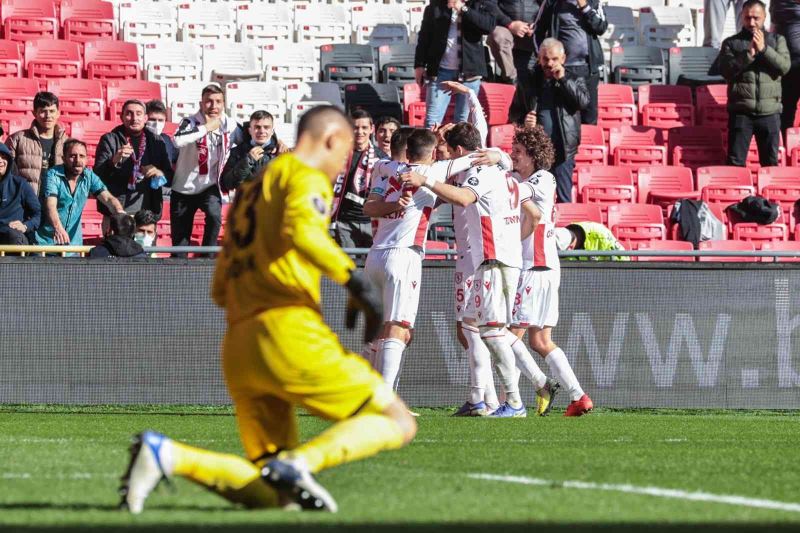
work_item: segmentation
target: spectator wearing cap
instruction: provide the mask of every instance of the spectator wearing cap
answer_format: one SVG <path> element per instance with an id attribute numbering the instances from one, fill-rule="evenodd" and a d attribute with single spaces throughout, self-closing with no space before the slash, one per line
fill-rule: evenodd
<path id="1" fill-rule="evenodd" d="M 375 123 L 375 139 L 377 147 L 386 154 L 391 154 L 391 139 L 393 135 L 401 126 L 400 122 L 395 117 L 385 116 L 377 119 Z"/>
<path id="2" fill-rule="evenodd" d="M 33 233 L 38 227 L 40 223 L 41 205 L 31 184 L 21 176 L 13 173 L 11 169 L 13 160 L 10 150 L 4 145 L 0 144 L 0 245 L 29 245 L 33 237 Z"/>
<path id="3" fill-rule="evenodd" d="M 136 228 L 134 218 L 128 214 L 124 213 L 118 213 L 110 216 L 110 229 L 109 233 L 100 244 L 91 249 L 89 255 L 90 258 L 122 257 L 124 258 L 133 257 L 146 257 L 142 246 L 134 240 Z"/>
<path id="4" fill-rule="evenodd" d="M 287 151 L 287 147 L 279 141 L 274 131 L 274 118 L 269 112 L 262 110 L 256 110 L 250 117 L 249 121 L 242 128 L 245 133 L 243 142 L 233 148 L 223 171 L 222 182 L 224 188 L 228 190 L 236 190 L 242 182 L 252 179 L 259 174 L 267 164 L 279 154 Z"/>
<path id="5" fill-rule="evenodd" d="M 44 178 L 50 168 L 63 163 L 62 156 L 64 144 L 68 138 L 64 129 L 59 123 L 60 112 L 58 97 L 51 92 L 39 92 L 34 96 L 32 113 L 34 118 L 30 128 L 16 132 L 10 135 L 6 141 L 18 173 L 30 183 L 37 195 L 43 187 Z"/>
<path id="6" fill-rule="evenodd" d="M 176 163 L 178 155 L 178 151 L 173 140 L 168 134 L 164 133 L 164 129 L 167 121 L 167 109 L 163 102 L 159 100 L 151 100 L 146 103 L 147 121 L 146 127 L 153 133 L 161 138 L 165 145 L 169 159 L 173 167 Z"/>

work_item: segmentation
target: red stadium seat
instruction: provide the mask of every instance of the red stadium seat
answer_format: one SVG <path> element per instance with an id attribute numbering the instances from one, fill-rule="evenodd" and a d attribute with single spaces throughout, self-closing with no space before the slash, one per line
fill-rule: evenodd
<path id="1" fill-rule="evenodd" d="M 777 222 L 770 224 L 762 225 L 755 223 L 738 223 L 733 225 L 733 240 L 747 241 L 752 242 L 758 250 L 764 242 L 776 242 L 788 240 L 788 229 L 786 224 Z M 781 216 L 778 220 L 782 220 Z"/>
<path id="2" fill-rule="evenodd" d="M 634 99 L 633 91 L 631 87 L 626 85 L 608 84 L 600 83 L 598 89 L 598 121 L 597 125 L 606 130 L 616 126 L 635 125 L 638 123 L 638 114 Z"/>
<path id="3" fill-rule="evenodd" d="M 665 145 L 662 130 L 656 128 L 640 126 L 622 126 L 609 129 L 609 151 L 614 165 L 632 166 L 632 170 L 635 174 L 640 166 L 663 165 L 667 164 L 667 149 Z"/>
<path id="4" fill-rule="evenodd" d="M 786 151 L 788 155 L 788 164 L 794 167 L 800 167 L 800 128 L 790 128 L 786 130 Z"/>
<path id="5" fill-rule="evenodd" d="M 29 119 L 33 104 L 34 95 L 39 91 L 39 83 L 35 80 L 22 78 L 18 79 L 4 78 L 0 78 L 0 115 L 12 115 L 23 116 Z"/>
<path id="6" fill-rule="evenodd" d="M 23 71 L 23 57 L 18 43 L 14 41 L 0 40 L 0 77 L 5 78 L 18 78 L 22 77 Z"/>
<path id="7" fill-rule="evenodd" d="M 669 156 L 673 165 L 687 167 L 694 170 L 702 166 L 724 165 L 725 161 L 725 153 L 722 136 L 719 129 L 708 127 L 691 126 L 671 129 L 669 133 L 668 144 Z"/>
<path id="8" fill-rule="evenodd" d="M 490 147 L 496 147 L 501 149 L 506 152 L 510 152 L 513 142 L 513 138 L 516 128 L 514 124 L 505 124 L 507 125 L 493 126 L 490 127 L 488 136 L 487 145 Z"/>
<path id="9" fill-rule="evenodd" d="M 81 78 L 82 72 L 82 64 L 79 44 L 73 42 L 49 39 L 26 40 L 25 47 L 25 59 L 27 75 L 30 78 L 55 79 L 68 78 Z"/>
<path id="10" fill-rule="evenodd" d="M 665 211 L 668 206 L 681 199 L 700 199 L 700 192 L 695 190 L 691 169 L 685 167 L 665 166 L 640 167 L 637 179 L 638 183 L 638 202 L 658 205 Z"/>
<path id="11" fill-rule="evenodd" d="M 747 196 L 755 194 L 755 190 L 750 172 L 747 168 L 728 166 L 710 166 L 697 169 L 697 187 L 701 192 L 701 198 L 705 201 L 711 203 L 721 203 L 728 204 L 735 203 Z"/>
<path id="12" fill-rule="evenodd" d="M 66 117 L 77 118 L 88 118 L 102 120 L 105 114 L 105 101 L 103 97 L 103 90 L 101 82 L 96 80 L 72 79 L 65 79 L 61 80 L 52 80 L 47 82 L 47 90 L 55 94 L 59 99 L 61 114 Z"/>
<path id="13" fill-rule="evenodd" d="M 684 241 L 666 240 L 652 240 L 638 243 L 637 250 L 642 251 L 694 251 L 692 243 Z M 651 257 L 640 256 L 633 259 L 637 261 L 653 262 L 670 261 L 694 262 L 696 258 L 689 256 L 649 256 Z"/>
<path id="14" fill-rule="evenodd" d="M 162 99 L 161 92 L 161 87 L 158 83 L 139 80 L 113 80 L 108 82 L 106 95 L 109 113 L 108 117 L 116 117 L 118 116 L 125 101 L 131 99 L 137 99 L 146 102 L 153 99 Z"/>
<path id="15" fill-rule="evenodd" d="M 426 94 L 416 83 L 403 84 L 403 104 L 406 122 L 409 126 L 416 127 L 422 127 L 424 123 L 426 108 L 425 102 Z M 442 123 L 446 124 L 454 121 L 455 99 L 451 98 L 450 103 Z"/>
<path id="16" fill-rule="evenodd" d="M 699 250 L 718 251 L 755 252 L 755 246 L 750 242 L 746 241 L 728 240 L 722 241 L 703 241 L 699 243 Z M 757 262 L 759 258 L 745 255 L 746 256 L 718 257 L 700 257 L 699 262 Z"/>
<path id="17" fill-rule="evenodd" d="M 582 202 L 594 202 L 604 207 L 610 204 L 631 203 L 636 202 L 636 191 L 630 169 L 624 167 L 608 166 L 590 166 L 580 168 L 578 172 L 578 193 Z"/>
<path id="18" fill-rule="evenodd" d="M 795 257 L 778 257 L 774 258 L 770 257 L 764 257 L 760 259 L 764 262 L 771 262 L 775 261 L 780 262 L 800 262 L 800 242 L 796 241 L 778 241 L 768 242 L 770 241 L 762 243 L 761 248 L 762 251 L 776 251 L 797 252 L 799 255 Z"/>
<path id="19" fill-rule="evenodd" d="M 88 245 L 98 245 L 103 238 L 102 223 L 104 216 L 97 211 L 86 211 L 85 209 L 81 216 L 81 223 L 83 240 L 83 244 Z"/>
<path id="20" fill-rule="evenodd" d="M 681 240 L 679 224 L 672 222 L 672 214 L 674 205 L 672 205 L 667 208 L 665 219 L 668 231 L 669 239 L 674 240 Z M 726 228 L 726 236 L 730 236 L 728 216 L 722 204 L 712 203 L 707 205 L 712 213 Z"/>
<path id="21" fill-rule="evenodd" d="M 19 116 L 6 116 L 0 115 L 0 127 L 3 129 L 4 133 L 0 142 L 5 142 L 9 135 L 21 130 L 30 128 L 31 121 L 25 117 Z"/>
<path id="22" fill-rule="evenodd" d="M 758 193 L 769 200 L 780 203 L 783 212 L 784 220 L 790 221 L 794 205 L 800 198 L 800 168 L 786 167 L 763 167 L 758 171 L 757 185 Z M 794 229 L 790 224 L 790 230 Z"/>
<path id="23" fill-rule="evenodd" d="M 120 124 L 115 121 L 91 120 L 80 120 L 72 123 L 72 137 L 79 139 L 87 144 L 87 151 L 89 158 L 89 166 L 93 165 L 97 146 L 102 135 L 109 132 Z"/>
<path id="24" fill-rule="evenodd" d="M 757 144 L 754 137 L 752 137 L 748 152 L 745 166 L 750 170 L 754 180 L 755 181 L 759 169 L 762 168 L 760 164 Z M 786 167 L 786 152 L 783 141 L 782 135 L 779 135 L 778 167 Z"/>
<path id="25" fill-rule="evenodd" d="M 483 108 L 486 119 L 489 126 L 502 125 L 509 122 L 508 117 L 509 111 L 515 92 L 515 85 L 492 83 L 480 83 L 479 99 Z"/>
<path id="26" fill-rule="evenodd" d="M 658 206 L 647 204 L 623 204 L 608 206 L 608 221 L 607 225 L 618 240 L 629 242 L 634 250 L 640 241 L 666 240 L 667 232 L 664 223 L 662 209 Z"/>
<path id="27" fill-rule="evenodd" d="M 57 16 L 55 3 L 51 0 L 2 0 L 0 12 L 4 29 L 3 38 L 14 41 L 24 41 L 43 38 L 54 39 L 58 38 L 59 24 Z"/>
<path id="28" fill-rule="evenodd" d="M 602 127 L 591 125 L 581 125 L 581 141 L 575 158 L 576 164 L 576 173 L 579 166 L 594 165 L 606 165 L 608 160 L 608 149 L 605 145 Z"/>
<path id="29" fill-rule="evenodd" d="M 84 44 L 84 58 L 86 75 L 87 79 L 108 80 L 119 80 L 138 79 L 140 75 L 137 44 L 119 41 L 92 41 Z"/>
<path id="30" fill-rule="evenodd" d="M 99 40 L 114 40 L 116 37 L 114 25 L 115 20 L 113 6 L 110 2 L 98 0 L 61 0 L 60 15 L 64 39 L 75 42 L 82 43 Z"/>
<path id="31" fill-rule="evenodd" d="M 724 136 L 728 126 L 727 95 L 727 85 L 721 84 L 714 85 L 706 85 L 697 87 L 695 95 L 696 99 L 696 110 L 697 124 L 707 127 L 717 128 Z"/>
<path id="32" fill-rule="evenodd" d="M 430 253 L 437 250 L 450 250 L 449 244 L 445 242 L 432 240 L 427 240 L 425 248 L 425 260 L 443 260 L 448 259 L 448 255 Z"/>
<path id="33" fill-rule="evenodd" d="M 638 89 L 638 104 L 642 119 L 641 124 L 664 129 L 694 125 L 694 108 L 692 100 L 691 88 L 687 86 L 673 85 L 641 85 Z"/>
<path id="34" fill-rule="evenodd" d="M 588 221 L 593 222 L 602 223 L 603 219 L 601 206 L 596 204 L 582 203 L 557 203 L 555 206 L 555 223 L 557 227 L 564 227 L 572 223 Z"/>
<path id="35" fill-rule="evenodd" d="M 176 132 L 179 125 L 178 123 L 168 121 L 165 124 L 163 132 L 164 133 L 170 136 L 173 136 L 175 132 Z"/>

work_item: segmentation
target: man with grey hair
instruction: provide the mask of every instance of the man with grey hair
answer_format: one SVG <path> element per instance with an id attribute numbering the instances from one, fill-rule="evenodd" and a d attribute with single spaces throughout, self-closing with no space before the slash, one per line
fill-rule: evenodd
<path id="1" fill-rule="evenodd" d="M 556 154 L 554 166 L 552 172 L 557 178 L 557 197 L 559 202 L 572 202 L 572 174 L 581 133 L 581 114 L 589 105 L 590 97 L 585 78 L 565 68 L 566 53 L 563 44 L 554 38 L 547 38 L 542 41 L 539 48 L 538 63 L 530 74 L 532 82 L 526 86 L 518 85 L 509 115 L 512 122 L 529 127 L 539 124 L 552 139 Z"/>

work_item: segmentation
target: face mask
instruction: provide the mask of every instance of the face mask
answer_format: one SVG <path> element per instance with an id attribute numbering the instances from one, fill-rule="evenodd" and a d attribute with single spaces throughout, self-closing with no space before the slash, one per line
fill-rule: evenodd
<path id="1" fill-rule="evenodd" d="M 156 135 L 160 136 L 164 129 L 165 123 L 163 122 L 152 120 L 148 120 L 146 124 L 147 129 Z"/>
<path id="2" fill-rule="evenodd" d="M 144 247 L 148 247 L 152 246 L 155 240 L 154 236 L 146 235 L 143 233 L 137 233 L 134 238 L 135 242 Z"/>

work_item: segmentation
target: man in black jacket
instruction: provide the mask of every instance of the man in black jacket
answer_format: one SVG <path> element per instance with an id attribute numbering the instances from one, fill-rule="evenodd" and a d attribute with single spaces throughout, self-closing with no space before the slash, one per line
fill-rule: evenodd
<path id="1" fill-rule="evenodd" d="M 124 104 L 120 114 L 122 124 L 102 136 L 97 147 L 93 170 L 102 180 L 112 195 L 118 199 L 127 213 L 132 214 L 142 209 L 147 209 L 160 215 L 162 206 L 162 186 L 172 182 L 173 170 L 165 145 L 161 138 L 146 128 L 147 117 L 145 104 L 138 100 L 129 100 Z M 106 216 L 110 215 L 103 206 L 99 206 L 100 211 Z"/>
<path id="2" fill-rule="evenodd" d="M 589 105 L 582 113 L 582 124 L 597 124 L 598 89 L 601 73 L 601 69 L 604 65 L 604 57 L 599 37 L 605 33 L 609 26 L 599 0 L 543 0 L 534 29 L 534 39 L 538 46 L 548 37 L 559 40 L 563 45 L 566 55 L 565 67 L 569 73 L 585 78 L 590 97 Z"/>
<path id="3" fill-rule="evenodd" d="M 539 124 L 551 137 L 556 153 L 555 165 L 552 171 L 557 181 L 557 196 L 559 202 L 572 202 L 572 175 L 575 164 L 575 157 L 581 136 L 581 113 L 588 107 L 590 98 L 585 79 L 567 70 L 564 65 L 566 57 L 562 43 L 555 39 L 549 38 L 543 41 L 539 48 L 539 64 L 532 74 L 532 83 L 525 88 L 519 84 L 508 116 L 511 121 L 531 127 Z"/>
<path id="4" fill-rule="evenodd" d="M 450 101 L 451 94 L 438 84 L 445 81 L 458 80 L 478 94 L 480 86 L 480 80 L 487 75 L 487 70 L 482 39 L 494 30 L 497 10 L 496 0 L 432 0 L 425 9 L 417 43 L 414 62 L 416 81 L 422 88 L 423 81 L 427 81 L 426 96 L 427 105 L 425 127 L 430 128 L 435 124 L 441 124 Z M 467 121 L 469 112 L 468 101 L 465 95 L 458 95 L 456 99 L 455 122 Z"/>
<path id="5" fill-rule="evenodd" d="M 222 183 L 226 190 L 235 191 L 242 182 L 256 177 L 266 165 L 280 153 L 280 144 L 274 131 L 274 118 L 268 111 L 258 110 L 251 114 L 248 124 L 243 125 L 243 131 L 247 132 L 242 143 L 232 149 L 223 171 L 222 178 Z"/>
<path id="6" fill-rule="evenodd" d="M 133 217 L 124 213 L 118 213 L 110 216 L 110 233 L 101 243 L 90 250 L 89 257 L 94 258 L 117 257 L 145 257 L 144 251 L 141 245 L 134 241 L 134 236 L 136 229 L 136 225 Z"/>
<path id="7" fill-rule="evenodd" d="M 533 36 L 533 24 L 536 19 L 539 8 L 538 0 L 498 0 L 497 9 L 496 26 L 490 35 L 487 41 L 491 49 L 492 53 L 500 68 L 501 74 L 505 81 L 513 84 L 517 82 L 519 75 L 521 83 L 527 83 L 527 68 L 534 51 Z"/>

